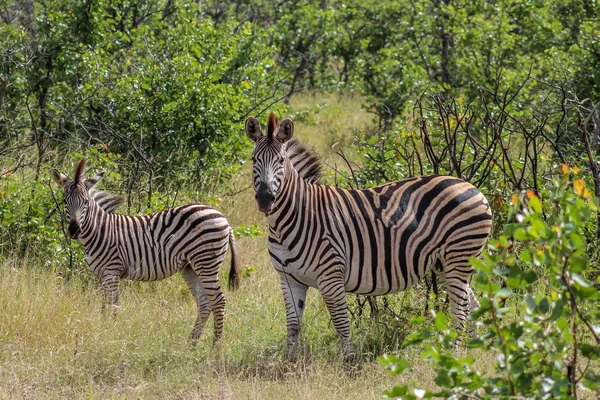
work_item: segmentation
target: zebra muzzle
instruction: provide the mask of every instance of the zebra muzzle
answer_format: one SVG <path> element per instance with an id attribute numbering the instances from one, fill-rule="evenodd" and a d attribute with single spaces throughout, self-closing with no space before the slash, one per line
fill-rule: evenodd
<path id="1" fill-rule="evenodd" d="M 69 224 L 68 229 L 69 237 L 70 235 L 73 239 L 77 239 L 79 235 L 79 227 L 77 223 L 73 221 L 72 220 Z"/>
<path id="2" fill-rule="evenodd" d="M 273 207 L 275 201 L 275 197 L 273 193 L 269 191 L 261 191 L 256 193 L 255 197 L 259 210 L 259 211 L 267 213 L 271 211 Z"/>

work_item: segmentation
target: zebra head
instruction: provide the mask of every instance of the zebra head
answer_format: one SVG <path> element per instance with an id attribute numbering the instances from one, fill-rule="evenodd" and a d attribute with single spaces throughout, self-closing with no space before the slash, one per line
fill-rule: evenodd
<path id="1" fill-rule="evenodd" d="M 260 212 L 268 213 L 272 210 L 277 194 L 283 185 L 286 156 L 286 144 L 293 136 L 294 128 L 292 120 L 288 118 L 283 120 L 279 124 L 275 114 L 271 113 L 269 117 L 267 128 L 267 136 L 263 135 L 260 124 L 255 117 L 250 117 L 246 120 L 245 127 L 246 135 L 256 144 L 252 155 L 253 165 L 253 185 L 256 193 L 255 196 Z"/>
<path id="2" fill-rule="evenodd" d="M 51 176 L 54 181 L 64 189 L 64 200 L 66 207 L 66 218 L 68 225 L 68 232 L 71 237 L 75 239 L 79 236 L 82 221 L 85 220 L 86 214 L 93 199 L 90 194 L 90 190 L 102 179 L 103 171 L 90 179 L 86 179 L 84 170 L 86 159 L 82 158 L 75 168 L 73 181 L 63 174 L 56 169 L 51 169 Z"/>

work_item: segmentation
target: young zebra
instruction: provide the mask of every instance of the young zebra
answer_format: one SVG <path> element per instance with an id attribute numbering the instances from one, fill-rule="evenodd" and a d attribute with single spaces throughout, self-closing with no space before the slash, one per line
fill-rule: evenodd
<path id="1" fill-rule="evenodd" d="M 118 284 L 121 279 L 151 281 L 163 279 L 180 271 L 197 303 L 198 315 L 189 339 L 195 342 L 199 337 L 212 310 L 214 319 L 214 336 L 216 341 L 222 337 L 225 299 L 221 290 L 218 275 L 229 245 L 231 245 L 231 261 L 228 284 L 231 290 L 237 288 L 238 282 L 233 231 L 223 215 L 210 207 L 196 204 L 189 204 L 162 211 L 149 216 L 137 217 L 111 214 L 124 199 L 105 192 L 97 191 L 94 187 L 100 180 L 103 174 L 87 179 L 84 172 L 85 158 L 76 166 L 73 180 L 53 168 L 50 175 L 56 183 L 64 188 L 64 200 L 66 207 L 66 217 L 70 236 L 81 241 L 85 250 L 85 260 L 98 279 L 106 295 L 105 303 L 118 307 Z"/>
<path id="2" fill-rule="evenodd" d="M 265 213 L 269 224 L 268 248 L 273 265 L 279 273 L 286 306 L 288 345 L 288 355 L 293 356 L 296 351 L 308 286 L 319 288 L 345 351 L 352 353 L 346 298 L 346 292 L 368 295 L 383 295 L 407 289 L 423 279 L 433 267 L 447 289 L 455 326 L 462 328 L 471 309 L 479 305 L 468 283 L 473 272 L 468 258 L 479 255 L 491 229 L 492 215 L 486 198 L 470 183 L 450 176 L 424 176 L 402 180 L 366 190 L 345 190 L 318 184 L 320 161 L 291 139 L 294 132 L 293 122 L 287 118 L 279 124 L 273 113 L 268 120 L 267 135 L 263 136 L 260 125 L 255 117 L 248 118 L 245 125 L 246 134 L 255 144 L 253 155 L 253 184 L 259 210 Z"/>

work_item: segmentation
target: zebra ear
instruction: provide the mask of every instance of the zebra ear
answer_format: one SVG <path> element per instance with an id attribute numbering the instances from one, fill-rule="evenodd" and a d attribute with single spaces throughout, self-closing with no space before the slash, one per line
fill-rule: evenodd
<path id="1" fill-rule="evenodd" d="M 77 183 L 83 179 L 85 179 L 85 167 L 86 159 L 82 158 L 79 162 L 75 168 L 74 175 L 74 179 L 75 183 Z"/>
<path id="2" fill-rule="evenodd" d="M 85 184 L 87 189 L 89 190 L 93 188 L 95 185 L 99 183 L 103 176 L 104 172 L 101 172 L 99 173 L 93 177 L 85 180 Z"/>
<path id="3" fill-rule="evenodd" d="M 260 125 L 260 124 L 256 118 L 252 116 L 247 118 L 245 125 L 245 131 L 248 138 L 255 142 L 256 142 L 263 137 L 262 131 Z"/>
<path id="4" fill-rule="evenodd" d="M 288 118 L 285 118 L 279 125 L 277 132 L 277 138 L 283 143 L 287 142 L 289 140 L 293 137 L 294 130 L 294 126 L 292 120 Z"/>
<path id="5" fill-rule="evenodd" d="M 68 177 L 56 169 L 51 169 L 51 177 L 56 184 L 63 187 L 67 184 L 68 180 Z"/>

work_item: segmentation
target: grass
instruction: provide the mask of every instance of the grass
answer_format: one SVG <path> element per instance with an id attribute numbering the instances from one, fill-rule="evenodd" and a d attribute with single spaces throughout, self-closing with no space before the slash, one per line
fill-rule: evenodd
<path id="1" fill-rule="evenodd" d="M 284 314 L 276 277 L 265 263 L 259 263 L 255 275 L 245 279 L 239 293 L 228 294 L 227 323 L 220 353 L 212 344 L 212 333 L 208 329 L 195 349 L 186 341 L 195 316 L 195 306 L 181 278 L 177 277 L 158 283 L 122 285 L 121 309 L 116 317 L 102 311 L 100 292 L 86 288 L 85 282 L 76 277 L 68 281 L 57 279 L 54 272 L 21 266 L 17 270 L 4 265 L 0 277 L 0 322 L 4 328 L 0 342 L 0 393 L 9 397 L 72 397 L 112 398 L 116 397 L 213 398 L 377 398 L 382 390 L 393 386 L 394 381 L 372 360 L 354 365 L 345 363 L 340 358 L 337 340 L 318 296 L 313 292 L 307 305 L 305 345 L 306 357 L 295 363 L 285 363 L 283 357 L 285 328 Z"/>
<path id="2" fill-rule="evenodd" d="M 400 350 L 399 345 L 412 328 L 406 321 L 422 312 L 424 296 L 421 288 L 394 296 L 394 302 L 401 315 L 392 330 L 375 321 L 363 317 L 360 326 L 353 325 L 353 339 L 359 350 L 359 359 L 353 363 L 343 362 L 337 337 L 321 298 L 315 290 L 310 290 L 304 319 L 302 356 L 295 363 L 285 362 L 285 313 L 278 277 L 271 265 L 264 236 L 238 239 L 240 269 L 253 267 L 255 271 L 242 279 L 240 290 L 234 293 L 227 292 L 225 334 L 219 350 L 212 343 L 212 320 L 197 346 L 192 348 L 186 340 L 195 319 L 196 306 L 180 276 L 153 283 L 121 282 L 120 313 L 115 317 L 102 311 L 100 293 L 91 282 L 91 273 L 75 274 L 69 279 L 62 279 L 59 269 L 29 264 L 27 260 L 9 260 L 0 267 L 0 396 L 10 398 L 112 398 L 327 399 L 357 399 L 380 398 L 383 391 L 405 381 L 415 381 L 419 387 L 434 389 L 434 371 L 417 357 L 416 349 Z M 354 130 L 367 128 L 372 118 L 362 110 L 358 99 L 331 95 L 303 95 L 295 98 L 292 107 L 298 139 L 321 154 L 327 164 L 340 163 L 332 148 L 349 150 Z M 209 197 L 228 218 L 232 226 L 257 224 L 266 232 L 266 219 L 255 207 L 253 191 L 249 187 L 251 166 L 247 164 L 229 182 L 222 194 Z M 400 376 L 389 376 L 374 358 L 385 351 L 400 352 L 413 363 L 414 369 Z M 493 361 L 482 357 L 480 363 L 492 365 Z"/>

